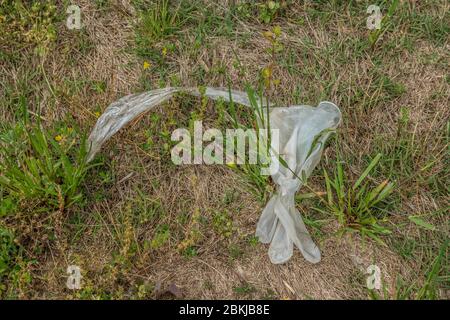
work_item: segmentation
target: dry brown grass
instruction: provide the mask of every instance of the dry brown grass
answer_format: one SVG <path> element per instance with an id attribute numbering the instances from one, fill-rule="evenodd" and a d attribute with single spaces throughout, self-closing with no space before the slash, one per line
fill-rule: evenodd
<path id="1" fill-rule="evenodd" d="M 102 151 L 114 173 L 114 181 L 102 187 L 93 176 L 87 182 L 87 192 L 104 194 L 98 201 L 91 195 L 86 207 L 73 209 L 61 217 L 63 226 L 57 241 L 46 241 L 46 250 L 38 257 L 39 264 L 32 267 L 33 285 L 19 297 L 34 298 L 136 298 L 139 285 L 150 286 L 143 297 L 155 298 L 151 288 L 160 283 L 164 286 L 174 282 L 187 298 L 212 299 L 222 298 L 343 299 L 367 298 L 364 270 L 374 262 L 380 267 L 388 292 L 394 297 L 398 274 L 408 281 L 424 282 L 424 261 L 419 253 L 416 260 L 403 260 L 395 250 L 369 242 L 362 243 L 358 236 L 339 238 L 334 235 L 339 226 L 330 218 L 321 230 L 325 234 L 318 239 L 323 259 L 317 266 L 305 262 L 298 250 L 286 265 L 271 265 L 267 255 L 267 245 L 249 243 L 263 206 L 235 171 L 217 166 L 169 167 L 153 153 L 146 152 L 139 147 L 146 140 L 143 134 L 149 123 L 145 117 L 115 137 Z M 411 52 L 402 47 L 387 51 L 385 58 L 365 52 L 356 55 L 346 44 L 357 36 L 367 35 L 358 18 L 348 11 L 336 13 L 334 25 L 311 18 L 305 11 L 313 5 L 301 4 L 291 6 L 289 17 L 276 20 L 283 30 L 282 41 L 286 52 L 294 52 L 293 73 L 280 63 L 273 72 L 282 83 L 269 94 L 280 104 L 295 104 L 292 94 L 299 85 L 301 103 L 314 104 L 325 98 L 341 106 L 344 121 L 340 130 L 342 154 L 348 155 L 350 172 L 356 176 L 363 169 L 365 158 L 377 149 L 375 136 L 380 135 L 392 139 L 396 133 L 400 107 L 408 107 L 411 115 L 411 126 L 422 143 L 416 166 L 425 166 L 429 154 L 434 154 L 438 164 L 432 169 L 439 174 L 445 167 L 445 144 L 435 133 L 444 128 L 450 116 L 449 104 L 448 67 L 448 42 L 442 47 L 419 39 Z M 41 78 L 33 88 L 33 95 L 41 97 L 41 111 L 47 125 L 69 114 L 86 132 L 96 121 L 95 112 L 102 110 L 119 97 L 141 90 L 145 84 L 157 87 L 157 68 L 142 70 L 142 59 L 132 52 L 137 15 L 130 1 L 121 0 L 99 10 L 91 1 L 77 1 L 83 12 L 83 32 L 76 34 L 60 25 L 57 48 L 51 51 L 42 64 L 56 97 Z M 268 43 L 261 34 L 270 27 L 238 18 L 234 37 L 208 36 L 198 51 L 190 50 L 195 38 L 192 28 L 181 29 L 180 36 L 168 40 L 179 49 L 177 54 L 169 53 L 165 61 L 183 85 L 227 86 L 226 76 L 213 70 L 218 66 L 224 66 L 234 88 L 243 88 L 244 80 L 234 65 L 234 52 L 239 56 L 251 83 L 256 83 L 262 67 L 269 63 Z M 402 201 L 392 221 L 403 221 L 409 215 L 435 211 L 443 207 L 446 198 L 431 196 L 427 187 L 415 181 L 401 186 L 415 194 L 411 197 L 399 189 Z M 136 224 L 132 209 L 138 197 L 137 188 L 150 199 L 159 199 L 165 215 L 154 221 Z M 407 92 L 396 98 L 383 100 L 383 88 L 374 83 L 373 69 L 382 59 L 382 74 L 404 85 Z M 231 237 L 223 237 L 210 226 L 214 213 L 223 210 L 229 212 L 235 228 Z M 65 287 L 66 269 L 68 264 L 78 264 L 83 271 L 83 292 L 69 292 Z M 177 248 L 197 223 L 201 236 L 196 240 L 197 256 L 187 258 Z M 170 225 L 170 239 L 158 249 L 145 248 L 144 243 L 154 238 L 160 224 Z M 16 83 L 27 65 L 1 65 L 3 82 Z M 177 119 L 184 116 L 177 110 L 182 103 L 176 100 L 155 111 L 164 114 L 170 108 Z M 336 154 L 332 147 L 324 154 L 323 167 L 329 167 Z M 406 224 L 399 233 L 420 236 L 414 225 Z M 236 199 L 230 204 L 224 205 L 223 196 L 230 191 L 236 192 Z M 379 51 L 397 36 L 391 33 L 382 37 Z M 97 92 L 89 85 L 94 81 L 106 84 L 104 92 Z M 192 73 L 198 68 L 206 72 L 201 84 Z M 220 14 L 227 6 L 204 1 Z M 324 190 L 323 181 L 313 179 L 313 189 Z M 1 113 L 2 121 L 9 121 L 13 118 L 8 110 Z M 194 212 L 198 212 L 206 224 L 192 221 Z M 238 257 L 230 257 L 230 248 L 239 248 Z M 82 221 L 82 228 L 69 218 L 75 215 Z M 300 210 L 315 217 L 308 207 L 299 205 Z M 72 46 L 81 39 L 90 46 Z M 179 222 L 180 215 L 186 215 L 187 222 Z M 33 57 L 29 64 L 36 67 L 38 63 Z M 300 25 L 294 22 L 296 17 L 304 19 Z M 363 97 L 354 99 L 360 90 Z M 156 43 L 154 47 L 161 48 L 163 43 Z M 243 293 L 239 288 L 251 288 Z M 431 57 L 432 63 L 423 62 Z"/>

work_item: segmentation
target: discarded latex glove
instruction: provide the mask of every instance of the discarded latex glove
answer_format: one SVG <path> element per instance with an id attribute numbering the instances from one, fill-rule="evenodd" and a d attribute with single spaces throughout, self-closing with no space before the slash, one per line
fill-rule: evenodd
<path id="1" fill-rule="evenodd" d="M 270 243 L 269 254 L 271 262 L 276 264 L 283 263 L 289 260 L 293 253 L 293 244 L 299 249 L 307 261 L 317 263 L 322 259 L 319 249 L 312 240 L 310 235 L 303 222 L 300 214 L 295 207 L 295 194 L 303 184 L 303 180 L 308 178 L 320 159 L 325 142 L 329 135 L 340 123 L 341 115 L 337 106 L 330 102 L 322 102 L 315 108 L 308 106 L 297 106 L 274 108 L 270 113 L 270 123 L 271 129 L 279 129 L 279 146 L 273 145 L 277 140 L 272 141 L 271 150 L 280 150 L 280 157 L 284 159 L 285 165 L 277 165 L 278 171 L 271 175 L 273 180 L 277 185 L 277 191 L 268 202 L 257 224 L 256 234 L 262 243 Z M 279 161 L 277 156 L 272 156 L 271 166 Z"/>
<path id="2" fill-rule="evenodd" d="M 314 243 L 302 220 L 300 213 L 295 209 L 295 194 L 303 183 L 302 179 L 306 179 L 319 162 L 325 142 L 331 132 L 337 128 L 341 119 L 341 114 L 337 106 L 330 102 L 321 102 L 318 107 L 298 106 L 270 108 L 269 114 L 270 128 L 279 130 L 279 141 L 272 140 L 271 150 L 280 150 L 280 155 L 271 153 L 272 165 L 279 169 L 273 171 L 272 177 L 277 186 L 277 191 L 269 201 L 264 210 L 257 225 L 256 234 L 262 243 L 270 243 L 269 256 L 272 263 L 283 263 L 289 260 L 293 253 L 293 245 L 299 248 L 305 259 L 313 263 L 319 262 L 321 258 L 319 249 Z M 169 99 L 177 92 L 184 92 L 197 96 L 201 95 L 197 88 L 173 88 L 170 87 L 126 96 L 112 103 L 99 118 L 88 139 L 88 161 L 92 160 L 101 147 L 107 140 L 124 126 L 144 112 Z M 217 100 L 221 98 L 225 100 L 252 107 L 247 94 L 241 91 L 218 89 L 207 87 L 204 96 Z M 282 158 L 288 167 L 281 165 L 278 157 Z"/>

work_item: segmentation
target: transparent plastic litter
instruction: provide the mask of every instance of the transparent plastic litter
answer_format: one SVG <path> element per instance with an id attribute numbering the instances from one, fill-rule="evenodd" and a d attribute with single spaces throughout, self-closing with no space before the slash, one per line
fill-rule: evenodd
<path id="1" fill-rule="evenodd" d="M 269 107 L 269 113 L 270 129 L 279 129 L 279 141 L 272 140 L 271 150 L 280 150 L 280 155 L 271 152 L 271 164 L 277 169 L 273 171 L 272 178 L 277 187 L 262 213 L 256 228 L 256 235 L 262 243 L 270 243 L 268 254 L 271 262 L 275 264 L 279 264 L 287 262 L 293 254 L 294 246 L 298 248 L 306 260 L 314 264 L 321 260 L 321 255 L 318 247 L 313 241 L 303 221 L 299 212 L 295 207 L 295 195 L 317 165 L 320 159 L 325 142 L 329 136 L 338 126 L 341 120 L 341 112 L 334 103 L 323 101 L 316 107 L 303 105 L 286 107 Z M 138 94 L 128 95 L 112 103 L 99 118 L 88 139 L 88 161 L 92 160 L 106 141 L 135 118 L 169 99 L 177 92 L 182 92 L 197 96 L 202 96 L 197 88 L 183 88 L 168 87 Z M 240 91 L 207 87 L 203 95 L 215 100 L 222 99 L 250 107 L 251 103 L 246 93 Z M 280 163 L 279 156 L 284 160 Z"/>

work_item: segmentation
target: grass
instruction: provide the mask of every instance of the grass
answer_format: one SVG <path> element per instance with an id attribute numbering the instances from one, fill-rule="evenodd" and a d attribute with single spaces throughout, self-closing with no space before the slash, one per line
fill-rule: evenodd
<path id="1" fill-rule="evenodd" d="M 53 1 L 32 1 L 25 5 L 21 2 L 7 0 L 3 0 L 0 12 L 2 18 L 0 26 L 1 35 L 1 51 L 2 55 L 11 57 L 28 47 L 33 49 L 35 53 L 42 56 L 47 52 L 54 43 L 56 38 L 56 23 L 60 21 L 60 17 L 57 13 L 57 8 Z M 14 51 L 11 51 L 7 44 L 13 44 Z"/>
<path id="2" fill-rule="evenodd" d="M 390 233 L 388 229 L 381 224 L 385 219 L 385 214 L 386 210 L 381 209 L 380 205 L 385 202 L 389 195 L 393 190 L 394 184 L 385 180 L 373 187 L 367 182 L 369 174 L 378 163 L 382 155 L 378 154 L 356 180 L 352 185 L 349 180 L 345 175 L 341 161 L 337 161 L 335 174 L 331 179 L 325 170 L 324 173 L 325 181 L 327 192 L 327 198 L 325 202 L 328 210 L 335 216 L 342 227 L 339 233 L 342 234 L 346 232 L 359 232 L 363 238 L 367 236 L 375 240 L 381 244 L 385 244 L 379 237 Z M 323 209 L 315 209 L 323 212 Z"/>
<path id="3" fill-rule="evenodd" d="M 384 286 L 381 295 L 374 290 L 369 290 L 369 296 L 375 300 L 383 299 L 408 300 L 412 299 L 419 300 L 438 300 L 440 295 L 439 290 L 441 286 L 445 288 L 449 286 L 444 283 L 448 283 L 448 276 L 445 275 L 448 270 L 444 269 L 449 267 L 444 265 L 442 260 L 446 258 L 446 250 L 448 250 L 448 241 L 446 241 L 441 246 L 436 257 L 431 262 L 431 264 L 426 271 L 426 277 L 424 282 L 420 285 L 415 281 L 411 284 L 406 282 L 400 277 L 397 278 L 395 290 L 395 294 L 391 296 Z M 444 276 L 439 276 L 442 272 Z"/>
<path id="4" fill-rule="evenodd" d="M 387 31 L 388 27 L 392 27 L 392 22 L 391 20 L 394 13 L 400 1 L 396 0 L 391 0 L 393 1 L 384 1 L 383 5 L 388 3 L 387 11 L 385 15 L 383 17 L 381 21 L 381 25 L 380 29 L 376 29 L 369 34 L 369 38 L 368 39 L 371 46 L 373 48 L 382 34 Z"/>
<path id="5" fill-rule="evenodd" d="M 357 1 L 256 1 L 225 5 L 212 1 L 133 0 L 114 4 L 104 1 L 81 4 L 83 30 L 73 31 L 65 28 L 65 4 L 56 1 L 36 2 L 3 1 L 0 11 L 0 140 L 0 298 L 155 299 L 157 288 L 174 282 L 187 298 L 248 298 L 294 299 L 314 297 L 324 299 L 448 299 L 448 198 L 449 162 L 448 61 L 446 47 L 448 40 L 448 4 L 444 1 L 377 1 L 384 18 L 380 32 L 366 29 L 367 6 L 373 3 Z M 336 138 L 329 141 L 319 165 L 296 196 L 296 205 L 324 258 L 318 266 L 306 263 L 297 251 L 288 264 L 274 268 L 267 259 L 267 246 L 259 243 L 253 234 L 258 218 L 274 186 L 269 177 L 261 176 L 258 167 L 249 165 L 209 166 L 176 166 L 170 162 L 171 132 L 178 127 L 189 128 L 194 120 L 203 120 L 204 128 L 255 128 L 254 108 L 179 95 L 131 124 L 102 149 L 92 168 L 84 164 L 84 139 L 103 110 L 111 103 L 124 95 L 167 86 L 230 87 L 246 91 L 257 101 L 262 93 L 277 105 L 305 104 L 314 105 L 324 99 L 338 104 L 344 117 Z M 384 289 L 368 292 L 362 270 L 375 263 L 381 269 Z M 70 291 L 65 286 L 67 264 L 80 265 L 83 277 L 81 291 Z"/>
<path id="6" fill-rule="evenodd" d="M 36 125 L 25 123 L 20 123 L 6 131 L 1 137 L 1 160 L 0 167 L 3 173 L 0 179 L 0 184 L 3 188 L 5 193 L 15 201 L 24 205 L 34 205 L 43 211 L 55 209 L 63 211 L 81 198 L 80 187 L 88 170 L 92 165 L 86 165 L 86 153 L 85 140 L 82 139 L 78 145 L 70 129 L 66 135 L 59 134 L 53 137 L 43 130 L 39 121 Z M 75 151 L 75 162 L 70 158 Z M 17 141 L 24 141 L 18 145 Z"/>
<path id="7" fill-rule="evenodd" d="M 3 293 L 7 287 L 3 284 L 5 282 L 11 271 L 14 267 L 15 262 L 15 257 L 18 256 L 18 248 L 14 241 L 14 236 L 12 232 L 4 227 L 0 227 L 0 279 L 2 283 L 0 287 L 0 293 Z"/>
<path id="8" fill-rule="evenodd" d="M 169 0 L 157 0 L 152 7 L 142 13 L 141 20 L 141 24 L 138 29 L 138 35 L 137 42 L 148 41 L 148 43 L 155 42 L 176 32 L 181 26 L 180 16 L 178 14 L 179 7 L 171 9 Z"/>

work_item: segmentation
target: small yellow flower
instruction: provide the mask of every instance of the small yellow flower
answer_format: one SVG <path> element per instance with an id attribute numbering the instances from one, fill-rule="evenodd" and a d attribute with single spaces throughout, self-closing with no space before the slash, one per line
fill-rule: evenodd
<path id="1" fill-rule="evenodd" d="M 168 52 L 167 47 L 163 47 L 162 51 L 162 55 L 165 56 L 167 55 L 167 50 Z"/>
<path id="2" fill-rule="evenodd" d="M 272 74 L 272 71 L 270 67 L 265 67 L 262 71 L 263 78 L 266 79 L 270 78 Z"/>
<path id="3" fill-rule="evenodd" d="M 95 111 L 94 114 L 98 119 L 100 116 L 100 112 L 99 111 Z"/>
<path id="4" fill-rule="evenodd" d="M 279 80 L 281 79 L 274 79 L 273 82 L 274 85 L 277 86 L 279 85 L 281 81 Z"/>
<path id="5" fill-rule="evenodd" d="M 55 138 L 56 141 L 59 142 L 64 138 L 60 135 L 56 135 Z"/>
<path id="6" fill-rule="evenodd" d="M 143 65 L 143 69 L 145 70 L 151 67 L 151 65 L 148 61 L 144 61 Z"/>

